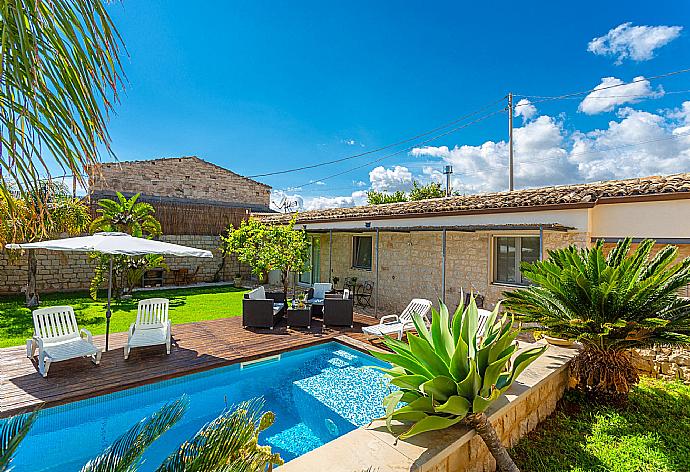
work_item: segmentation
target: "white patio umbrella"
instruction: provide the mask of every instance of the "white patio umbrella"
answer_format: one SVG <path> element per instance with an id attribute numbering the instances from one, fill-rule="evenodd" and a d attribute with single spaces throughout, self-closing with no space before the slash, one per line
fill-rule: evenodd
<path id="1" fill-rule="evenodd" d="M 108 342 L 111 311 L 113 255 L 140 256 L 138 255 L 155 254 L 190 257 L 213 258 L 210 251 L 149 239 L 134 237 L 126 233 L 114 232 L 102 232 L 89 236 L 68 238 L 30 243 L 16 244 L 6 244 L 7 249 L 42 249 L 54 251 L 73 252 L 98 252 L 110 255 L 108 294 L 106 317 L 106 341 L 105 350 L 108 351 Z"/>

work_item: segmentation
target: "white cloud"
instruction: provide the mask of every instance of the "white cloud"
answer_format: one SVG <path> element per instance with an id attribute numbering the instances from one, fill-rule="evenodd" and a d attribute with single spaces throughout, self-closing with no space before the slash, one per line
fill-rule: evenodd
<path id="1" fill-rule="evenodd" d="M 345 208 L 366 204 L 366 191 L 355 191 L 349 196 L 323 196 L 307 197 L 297 194 L 290 194 L 280 190 L 273 190 L 271 198 L 271 209 L 281 212 L 285 211 L 285 202 L 291 203 L 290 211 L 303 211 L 330 208 Z"/>
<path id="2" fill-rule="evenodd" d="M 656 91 L 652 88 L 650 82 L 643 77 L 639 76 L 634 78 L 630 83 L 626 84 L 623 80 L 613 77 L 604 77 L 599 85 L 597 85 L 593 91 L 585 97 L 578 107 L 578 111 L 583 112 L 590 115 L 605 112 L 611 111 L 616 107 L 628 103 L 636 103 L 645 98 L 657 98 L 664 95 L 664 89 L 660 86 Z"/>
<path id="3" fill-rule="evenodd" d="M 588 51 L 597 55 L 612 56 L 616 57 L 616 64 L 620 64 L 627 58 L 637 61 L 645 61 L 653 58 L 655 50 L 669 43 L 678 37 L 684 27 L 678 26 L 633 26 L 629 21 L 611 29 L 606 35 L 595 38 L 588 43 Z"/>
<path id="4" fill-rule="evenodd" d="M 372 190 L 379 191 L 394 192 L 400 190 L 406 191 L 412 186 L 413 176 L 409 169 L 403 166 L 396 166 L 393 168 L 385 168 L 382 166 L 378 166 L 370 171 L 369 176 Z"/>
<path id="5" fill-rule="evenodd" d="M 654 113 L 624 107 L 604 128 L 591 131 L 567 131 L 560 121 L 547 115 L 542 115 L 514 130 L 515 146 L 515 185 L 519 188 L 633 177 L 690 171 L 690 100 L 678 108 Z M 464 193 L 471 193 L 506 190 L 508 185 L 508 147 L 505 141 L 488 141 L 478 146 L 456 146 L 450 149 L 446 146 L 417 148 L 411 154 L 418 157 L 432 157 L 454 166 L 453 188 Z M 425 166 L 421 172 L 431 181 L 440 181 L 442 174 L 432 166 Z"/>
<path id="6" fill-rule="evenodd" d="M 514 109 L 514 117 L 522 117 L 524 121 L 528 121 L 537 114 L 537 110 L 535 106 L 531 104 L 530 100 L 522 98 L 515 106 Z"/>
<path id="7" fill-rule="evenodd" d="M 276 211 L 285 211 L 286 207 L 293 211 L 303 209 L 304 205 L 304 200 L 300 195 L 294 194 L 289 194 L 285 191 L 273 189 L 271 193 L 270 208 Z"/>

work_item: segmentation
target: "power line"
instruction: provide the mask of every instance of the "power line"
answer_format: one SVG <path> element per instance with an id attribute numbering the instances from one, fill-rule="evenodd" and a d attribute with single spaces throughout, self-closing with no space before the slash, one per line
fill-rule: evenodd
<path id="1" fill-rule="evenodd" d="M 412 150 L 420 146 L 422 146 L 442 137 L 477 123 L 497 114 L 505 112 L 505 108 L 493 111 L 459 127 L 456 127 L 414 145 L 395 152 L 346 170 L 324 177 L 314 179 L 309 182 L 302 184 L 279 189 L 283 191 L 292 191 L 292 189 L 300 188 L 337 177 L 371 165 L 392 157 Z"/>
<path id="2" fill-rule="evenodd" d="M 677 139 L 683 137 L 690 136 L 690 132 L 686 132 L 671 136 L 643 141 L 606 148 L 596 149 L 575 153 L 541 159 L 536 159 L 516 162 L 519 165 L 528 164 L 532 164 L 550 161 L 576 156 L 601 153 L 652 143 Z M 458 173 L 462 176 L 466 176 L 479 175 L 487 171 L 475 171 L 471 172 Z M 508 167 L 508 165 L 503 163 L 495 163 L 495 167 Z"/>
<path id="3" fill-rule="evenodd" d="M 444 124 L 432 129 L 403 140 L 374 149 L 332 160 L 303 166 L 289 169 L 246 176 L 249 178 L 255 178 L 282 174 L 296 172 L 315 168 L 345 161 L 361 157 L 395 147 L 420 138 L 427 136 L 443 129 L 447 128 L 478 114 L 499 102 L 503 101 L 503 97 L 478 109 L 470 113 L 464 115 L 450 122 Z"/>
<path id="4" fill-rule="evenodd" d="M 627 86 L 637 83 L 647 81 L 659 79 L 690 72 L 690 68 L 679 70 L 644 78 L 635 79 L 630 82 L 618 84 L 614 84 L 603 87 L 596 87 L 592 89 L 555 96 L 543 96 L 544 99 L 529 103 L 532 104 L 548 101 L 557 100 L 590 93 L 596 91 L 606 90 L 618 87 Z M 531 95 L 514 94 L 523 97 L 528 97 Z M 523 104 L 518 106 L 525 106 L 529 104 Z"/>
<path id="5" fill-rule="evenodd" d="M 674 91 L 664 91 L 663 94 L 652 95 L 648 94 L 628 95 L 610 95 L 600 96 L 586 97 L 589 99 L 599 99 L 622 98 L 641 98 L 658 99 L 662 98 L 667 95 L 690 93 L 690 89 L 686 90 Z M 520 95 L 520 97 L 525 98 L 551 98 L 553 97 L 533 96 Z M 576 100 L 580 100 L 582 97 L 566 97 L 565 99 Z M 523 104 L 518 106 L 525 106 L 529 104 Z M 531 105 L 534 102 L 530 102 Z"/>

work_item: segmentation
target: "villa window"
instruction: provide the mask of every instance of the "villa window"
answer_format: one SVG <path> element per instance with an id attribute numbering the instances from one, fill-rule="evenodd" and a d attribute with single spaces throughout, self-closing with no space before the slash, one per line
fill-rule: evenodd
<path id="1" fill-rule="evenodd" d="M 529 285 L 530 281 L 520 272 L 520 263 L 525 262 L 530 263 L 538 260 L 540 247 L 539 237 L 526 236 L 524 237 L 498 237 L 494 238 L 494 282 L 517 285 Z"/>
<path id="2" fill-rule="evenodd" d="M 372 236 L 354 236 L 353 239 L 352 267 L 360 269 L 371 270 L 372 268 Z"/>

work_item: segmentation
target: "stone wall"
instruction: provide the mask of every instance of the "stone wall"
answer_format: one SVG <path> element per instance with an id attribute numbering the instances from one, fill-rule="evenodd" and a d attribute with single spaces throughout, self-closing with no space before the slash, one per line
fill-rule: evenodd
<path id="1" fill-rule="evenodd" d="M 690 350 L 686 349 L 674 348 L 657 347 L 648 349 L 638 349 L 633 354 L 633 363 L 643 375 L 670 380 L 678 379 L 686 383 L 690 384 Z"/>
<path id="2" fill-rule="evenodd" d="M 311 470 L 321 470 L 324 463 L 329 463 L 329 472 L 348 472 L 362 470 L 432 472 L 492 472 L 496 470 L 496 464 L 481 438 L 471 429 L 466 426 L 457 426 L 441 431 L 428 432 L 409 439 L 396 441 L 394 435 L 388 431 L 383 421 L 378 420 L 364 428 L 359 428 L 281 466 L 280 470 L 284 472 Z M 522 373 L 504 395 L 497 400 L 486 412 L 503 444 L 509 447 L 514 445 L 554 411 L 567 386 L 569 360 L 576 354 L 575 350 L 549 346 L 548 350 Z M 399 434 L 404 431 L 403 426 L 394 425 L 394 433 Z"/>
<path id="3" fill-rule="evenodd" d="M 101 164 L 90 171 L 89 184 L 90 192 L 97 195 L 101 193 L 110 193 L 117 191 L 127 194 L 139 193 L 149 196 L 242 204 L 246 204 L 250 207 L 262 207 L 268 209 L 270 202 L 270 187 L 195 157 L 182 157 L 140 161 L 121 162 Z"/>
<path id="4" fill-rule="evenodd" d="M 413 232 L 408 233 L 392 232 L 380 232 L 379 251 L 379 307 L 382 312 L 400 312 L 412 298 L 425 298 L 435 301 L 441 297 L 442 249 L 442 236 L 440 232 Z M 486 306 L 492 306 L 500 300 L 504 291 L 514 288 L 492 283 L 491 250 L 492 234 L 479 232 L 448 232 L 447 234 L 446 255 L 446 302 L 451 308 L 458 305 L 462 291 L 473 291 L 486 296 Z M 372 234 L 370 233 L 333 233 L 332 264 L 332 276 L 339 276 L 341 287 L 345 277 L 357 276 L 359 282 L 366 280 L 376 281 L 376 263 L 374 250 L 371 270 L 352 268 L 352 237 Z M 575 244 L 582 246 L 587 244 L 587 233 L 544 232 L 544 250 Z M 329 281 L 329 235 L 322 235 L 320 243 L 321 250 L 320 263 L 320 280 Z M 375 233 L 371 242 L 375 245 Z"/>
<path id="5" fill-rule="evenodd" d="M 39 292 L 70 291 L 87 289 L 94 274 L 94 266 L 89 260 L 87 254 L 38 251 L 37 256 L 38 265 L 37 280 Z M 194 282 L 210 282 L 222 261 L 219 249 L 220 238 L 216 236 L 178 235 L 165 235 L 161 240 L 177 244 L 209 250 L 214 254 L 213 259 L 180 257 L 165 257 L 170 269 L 186 268 L 193 273 L 199 266 L 199 271 Z M 13 260 L 8 259 L 8 254 L 0 251 L 0 293 L 4 294 L 21 292 L 27 281 L 27 256 L 22 256 Z M 223 274 L 224 280 L 231 280 L 238 269 L 238 263 L 234 257 L 228 257 Z M 173 273 L 166 273 L 166 283 L 173 283 Z M 248 268 L 242 267 L 241 271 L 246 275 L 249 273 Z"/>

